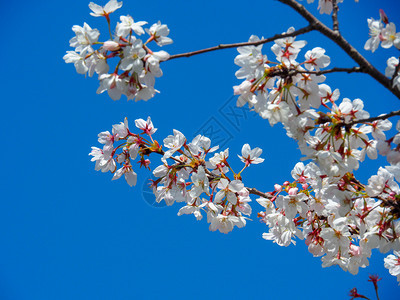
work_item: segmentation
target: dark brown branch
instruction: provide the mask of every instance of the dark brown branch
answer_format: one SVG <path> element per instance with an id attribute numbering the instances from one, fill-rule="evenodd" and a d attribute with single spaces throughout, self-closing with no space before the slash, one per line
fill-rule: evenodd
<path id="1" fill-rule="evenodd" d="M 333 10 L 332 15 L 333 27 L 333 31 L 338 32 L 339 32 L 338 14 L 338 9 L 337 0 L 332 0 Z"/>
<path id="2" fill-rule="evenodd" d="M 384 120 L 394 116 L 400 116 L 400 110 L 396 111 L 394 111 L 387 114 L 382 115 L 380 116 L 364 119 L 357 120 L 347 123 L 342 124 L 345 126 L 351 126 L 355 124 L 364 123 L 370 123 L 379 120 Z"/>
<path id="3" fill-rule="evenodd" d="M 365 70 L 359 67 L 348 68 L 344 68 L 334 67 L 334 68 L 326 70 L 318 71 L 306 71 L 308 70 L 300 71 L 294 70 L 292 75 L 299 74 L 310 74 L 321 75 L 329 73 L 341 72 L 352 73 L 365 73 Z"/>
<path id="4" fill-rule="evenodd" d="M 341 36 L 338 31 L 333 31 L 321 22 L 305 8 L 305 7 L 294 0 L 277 0 L 291 7 L 297 12 L 306 20 L 318 31 L 334 42 L 342 49 L 368 74 L 390 91 L 393 94 L 400 99 L 400 90 L 391 86 L 391 80 L 379 71 L 366 60 L 354 47 L 350 45 L 348 41 Z"/>
<path id="5" fill-rule="evenodd" d="M 296 75 L 299 74 L 315 74 L 316 76 L 320 76 L 324 74 L 331 73 L 339 72 L 354 73 L 365 73 L 365 72 L 362 68 L 358 67 L 348 68 L 342 68 L 336 67 L 331 69 L 325 70 L 314 71 L 304 70 L 298 70 L 296 66 L 294 67 L 289 69 L 285 68 L 279 69 L 274 69 L 273 71 L 269 72 L 267 76 L 270 77 L 279 77 L 283 79 L 291 78 Z"/>
<path id="6" fill-rule="evenodd" d="M 264 198 L 269 199 L 270 199 L 274 197 L 270 194 L 261 192 L 254 188 L 250 188 L 246 187 L 246 188 L 249 192 L 251 194 L 257 195 Z"/>
<path id="7" fill-rule="evenodd" d="M 183 57 L 188 57 L 208 52 L 225 49 L 241 47 L 246 46 L 251 46 L 251 45 L 255 46 L 267 43 L 278 39 L 287 37 L 291 37 L 307 33 L 313 30 L 313 26 L 310 25 L 295 31 L 291 33 L 287 33 L 277 34 L 272 37 L 264 39 L 254 42 L 245 42 L 229 44 L 221 44 L 217 46 L 212 47 L 191 52 L 184 53 L 180 54 L 171 55 L 169 59 L 167 60 L 170 60 Z"/>

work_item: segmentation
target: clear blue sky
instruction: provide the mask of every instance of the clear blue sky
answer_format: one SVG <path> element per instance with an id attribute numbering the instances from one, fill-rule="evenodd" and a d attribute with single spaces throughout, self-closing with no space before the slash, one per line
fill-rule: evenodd
<path id="1" fill-rule="evenodd" d="M 381 299 L 395 299 L 400 291 L 396 281 L 383 266 L 383 255 L 375 251 L 368 267 L 354 276 L 335 267 L 322 270 L 320 258 L 313 258 L 302 241 L 285 249 L 260 238 L 267 228 L 256 219 L 256 212 L 262 209 L 254 200 L 253 219 L 245 228 L 226 235 L 209 231 L 206 221 L 196 222 L 193 216 L 176 217 L 179 206 L 156 208 L 149 205 L 142 187 L 149 175 L 148 171 L 138 170 L 138 185 L 131 189 L 123 180 L 111 182 L 111 174 L 96 173 L 88 155 L 91 146 L 97 146 L 97 134 L 128 117 L 130 121 L 150 115 L 158 131 L 156 139 L 161 140 L 177 128 L 190 139 L 207 124 L 222 124 L 226 145 L 232 154 L 239 153 L 244 143 L 263 148 L 265 163 L 250 168 L 245 174 L 245 184 L 267 191 L 290 177 L 290 171 L 300 156 L 295 143 L 286 137 L 281 126 L 270 127 L 267 121 L 247 113 L 233 123 L 227 112 L 235 107 L 229 101 L 233 94 L 232 86 L 241 83 L 234 76 L 236 50 L 232 49 L 162 63 L 164 76 L 155 83 L 161 94 L 147 102 L 112 101 L 106 94 L 96 95 L 98 80 L 77 74 L 73 66 L 65 64 L 62 57 L 69 48 L 68 40 L 74 36 L 71 27 L 86 22 L 94 28 L 104 29 L 105 20 L 89 16 L 88 1 L 21 1 L 2 2 L 0 25 L 2 40 L 1 84 L 2 88 L 1 148 L 0 215 L 0 299 L 311 299 L 348 299 L 348 291 L 355 286 L 373 299 L 373 287 L 367 282 L 368 274 L 378 274 L 383 278 L 380 283 Z M 247 41 L 251 34 L 267 37 L 285 31 L 291 26 L 298 28 L 306 24 L 290 8 L 271 0 L 247 4 L 242 1 L 155 1 L 150 2 L 124 1 L 123 7 L 111 16 L 114 25 L 119 14 L 130 14 L 134 19 L 147 21 L 151 24 L 160 20 L 169 26 L 174 43 L 163 50 L 173 54 L 199 49 L 222 43 Z M 367 17 L 379 18 L 378 8 L 385 9 L 390 19 L 400 27 L 399 1 L 347 1 L 341 6 L 340 23 L 344 36 L 383 72 L 388 56 L 398 56 L 398 51 L 378 49 L 374 55 L 361 49 L 368 37 Z M 333 88 L 339 88 L 343 97 L 364 99 L 368 112 L 375 115 L 399 108 L 399 101 L 365 75 L 340 75 L 329 76 L 327 82 Z M 332 43 L 315 32 L 305 36 L 309 43 L 305 50 L 318 46 L 326 48 L 334 66 L 342 67 L 355 65 Z M 383 162 L 367 162 L 357 174 L 365 181 Z M 316 12 L 316 3 L 306 6 Z M 330 24 L 330 17 L 322 16 L 323 20 Z M 240 160 L 233 158 L 237 167 L 241 166 Z M 153 167 L 158 165 L 159 158 L 155 158 Z M 267 44 L 265 53 L 272 55 Z M 107 1 L 95 2 L 104 5 Z"/>

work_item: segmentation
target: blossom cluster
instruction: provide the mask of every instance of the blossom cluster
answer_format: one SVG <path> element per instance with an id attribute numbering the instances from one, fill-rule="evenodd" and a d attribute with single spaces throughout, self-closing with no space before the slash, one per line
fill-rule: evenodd
<path id="1" fill-rule="evenodd" d="M 381 47 L 387 49 L 393 46 L 400 50 L 400 32 L 396 32 L 396 26 L 393 22 L 389 22 L 388 18 L 384 11 L 381 8 L 380 13 L 380 19 L 376 20 L 372 18 L 368 19 L 369 33 L 370 37 L 365 44 L 364 49 L 367 50 L 371 50 L 373 53 L 381 44 Z M 400 89 L 399 59 L 393 56 L 387 60 L 387 66 L 385 72 L 386 76 L 392 79 L 392 83 L 393 87 Z"/>
<path id="2" fill-rule="evenodd" d="M 109 171 L 114 174 L 113 180 L 118 179 L 123 175 L 130 186 L 136 185 L 137 179 L 137 175 L 133 169 L 132 162 L 139 156 L 140 167 L 149 168 L 150 160 L 146 158 L 153 152 L 158 153 L 162 151 L 157 142 L 153 141 L 152 136 L 157 130 L 153 125 L 150 116 L 146 121 L 142 119 L 135 120 L 135 126 L 143 132 L 137 134 L 130 131 L 127 118 L 119 124 L 113 125 L 112 132 L 106 131 L 98 134 L 98 142 L 104 145 L 102 149 L 93 146 L 89 155 L 94 156 L 91 160 L 96 162 L 95 170 L 105 172 Z M 146 134 L 150 140 L 145 138 Z M 116 168 L 119 164 L 119 169 Z"/>
<path id="3" fill-rule="evenodd" d="M 267 56 L 262 53 L 262 45 L 256 46 L 248 46 L 238 48 L 239 55 L 235 58 L 235 62 L 240 68 L 236 73 L 237 79 L 245 79 L 240 85 L 234 87 L 234 93 L 239 96 L 237 103 L 238 106 L 242 106 L 248 103 L 249 107 L 254 109 L 262 118 L 268 119 L 271 125 L 281 122 L 287 123 L 291 110 L 298 111 L 300 105 L 302 109 L 313 107 L 318 108 L 321 104 L 319 90 L 319 84 L 325 80 L 325 76 L 317 76 L 312 72 L 330 65 L 330 58 L 326 55 L 324 49 L 317 47 L 305 54 L 305 61 L 299 64 L 296 60 L 298 55 L 302 48 L 306 45 L 306 41 L 296 41 L 294 37 L 289 37 L 282 39 L 277 39 L 271 49 L 276 57 L 276 62 L 269 60 Z M 254 35 L 250 37 L 249 42 L 255 42 L 261 40 Z M 299 97 L 299 104 L 294 103 L 294 99 L 288 99 L 289 95 L 292 97 Z M 290 34 L 295 31 L 292 26 L 286 33 Z"/>
<path id="4" fill-rule="evenodd" d="M 247 105 L 273 126 L 281 122 L 288 136 L 297 141 L 304 160 L 312 160 L 308 164 L 298 163 L 292 172 L 293 181 L 276 184 L 272 192 L 263 193 L 244 186 L 242 172 L 251 165 L 263 162 L 261 149 L 245 144 L 239 157 L 244 164 L 243 169 L 236 173 L 229 163 L 229 149 L 218 152 L 219 146 L 212 147 L 210 138 L 198 134 L 191 142 L 179 131 L 175 130 L 160 143 L 153 139 L 156 130 L 150 118 L 134 120 L 139 133 L 132 132 L 127 120 L 98 135 L 102 148 L 91 147 L 96 170 L 113 173 L 113 180 L 124 176 L 130 186 L 135 185 L 138 179 L 132 163 L 137 159 L 140 166 L 150 169 L 150 154 L 161 155 L 161 164 L 154 168 L 153 175 L 158 178 L 151 183 L 157 203 L 164 201 L 168 205 L 184 203 L 177 215 L 192 214 L 199 221 L 206 215 L 210 230 L 228 233 L 235 227 L 242 228 L 252 213 L 250 194 L 261 196 L 257 201 L 265 210 L 257 214 L 269 229 L 262 237 L 283 246 L 294 244 L 297 238 L 304 240 L 313 256 L 322 256 L 323 267 L 337 265 L 355 275 L 359 268 L 367 266 L 372 249 L 378 248 L 383 254 L 394 250 L 384 261 L 391 274 L 399 277 L 400 225 L 400 121 L 396 127 L 396 135 L 386 137 L 393 124 L 384 117 L 371 121 L 361 99 L 340 99 L 340 91 L 325 84 L 324 68 L 330 65 L 330 58 L 324 48 L 316 47 L 306 52 L 303 60 L 299 54 L 308 43 L 291 35 L 295 30 L 292 26 L 286 33 L 287 37 L 275 40 L 271 49 L 273 56 L 269 57 L 262 52 L 263 45 L 240 47 L 235 62 L 240 68 L 236 73 L 237 78 L 243 80 L 234 90 L 239 107 Z M 163 75 L 158 63 L 170 57 L 165 51 L 153 52 L 147 46 L 152 41 L 161 46 L 171 43 L 168 27 L 158 22 L 145 31 L 151 36 L 144 42 L 135 36 L 144 35 L 146 22 L 134 22 L 130 16 L 121 16 L 114 33 L 107 42 L 98 42 L 99 32 L 88 25 L 72 27 L 76 35 L 69 43 L 76 51 L 69 51 L 63 59 L 74 64 L 79 73 L 92 75 L 98 72 L 100 81 L 99 93 L 107 91 L 114 101 L 125 94 L 128 99 L 147 100 L 157 92 L 154 88 L 155 77 Z M 380 44 L 385 48 L 392 46 L 399 47 L 399 37 L 393 25 L 382 11 L 380 21 L 368 20 L 371 38 L 367 41 L 365 49 L 375 51 Z M 390 165 L 379 169 L 376 175 L 371 176 L 366 185 L 360 182 L 353 173 L 366 158 L 377 159 L 378 153 L 386 157 Z M 112 0 L 104 7 L 90 3 L 93 16 L 104 16 L 110 26 L 109 14 L 121 7 L 122 3 Z M 400 87 L 399 60 L 393 57 L 388 60 L 386 76 L 392 78 L 394 86 Z M 332 1 L 320 0 L 319 5 L 320 12 L 330 14 L 333 8 Z M 113 74 L 108 74 L 108 59 L 119 58 Z M 259 38 L 253 35 L 248 42 L 259 42 Z M 94 45 L 102 45 L 95 51 Z"/>
<path id="5" fill-rule="evenodd" d="M 377 175 L 372 176 L 364 186 L 351 172 L 334 176 L 315 163 L 311 162 L 306 165 L 298 163 L 292 171 L 293 181 L 275 185 L 273 192 L 264 194 L 256 201 L 266 209 L 257 214 L 270 230 L 262 235 L 264 239 L 271 240 L 281 246 L 287 246 L 295 242 L 296 237 L 304 240 L 313 256 L 322 256 L 323 267 L 338 265 L 343 269 L 356 274 L 359 268 L 368 266 L 368 259 L 371 255 L 371 250 L 377 248 L 384 253 L 391 251 L 400 251 L 400 204 L 400 189 L 397 182 L 400 169 L 397 165 L 380 168 Z M 211 231 L 230 232 L 234 227 L 243 228 L 252 212 L 250 193 L 251 189 L 245 187 L 242 178 L 243 171 L 252 164 L 258 164 L 263 162 L 261 149 L 244 145 L 239 159 L 245 164 L 240 172 L 235 173 L 229 163 L 229 149 L 218 152 L 218 146 L 211 147 L 211 140 L 204 136 L 198 135 L 190 143 L 178 129 L 164 139 L 162 145 L 152 138 L 156 130 L 149 116 L 146 121 L 142 119 L 135 120 L 135 126 L 141 133 L 132 133 L 127 120 L 113 126 L 112 132 L 101 132 L 98 136 L 98 141 L 103 144 L 103 148 L 92 147 L 91 157 L 96 163 L 95 170 L 114 173 L 113 180 L 125 176 L 128 185 L 136 185 L 137 176 L 133 168 L 133 162 L 138 156 L 140 165 L 150 169 L 150 161 L 148 157 L 153 153 L 161 156 L 161 164 L 152 171 L 157 179 L 151 182 L 156 201 L 172 205 L 176 202 L 184 204 L 177 215 L 192 214 L 200 221 L 205 213 Z M 398 267 L 393 255 L 388 255 L 385 265 L 391 270 Z"/>
<path id="6" fill-rule="evenodd" d="M 385 168 L 380 168 L 377 175 L 372 176 L 368 181 L 368 185 L 363 185 L 350 172 L 341 177 L 328 176 L 314 162 L 308 164 L 298 163 L 292 171 L 294 181 L 276 185 L 270 199 L 261 198 L 256 200 L 266 209 L 258 214 L 262 221 L 269 227 L 269 231 L 263 234 L 264 239 L 271 240 L 281 246 L 287 246 L 295 242 L 295 238 L 304 239 L 309 251 L 315 256 L 322 256 L 322 267 L 337 265 L 353 274 L 357 274 L 360 267 L 364 268 L 369 264 L 368 259 L 371 255 L 371 250 L 377 248 L 383 253 L 400 250 L 400 240 L 399 203 L 395 204 L 400 197 L 399 185 L 395 180 L 394 175 Z"/>
<path id="7" fill-rule="evenodd" d="M 164 200 L 167 205 L 171 205 L 177 202 L 182 202 L 186 205 L 179 210 L 178 215 L 193 214 L 197 220 L 201 220 L 203 211 L 207 216 L 207 220 L 210 225 L 210 230 L 227 233 L 233 230 L 234 226 L 241 228 L 246 225 L 246 219 L 251 213 L 249 191 L 244 185 L 241 179 L 242 172 L 252 164 L 259 164 L 265 160 L 259 157 L 263 151 L 259 148 L 251 149 L 248 143 L 244 145 L 239 159 L 245 164 L 243 168 L 239 173 L 234 172 L 228 162 L 229 149 L 216 153 L 218 146 L 211 147 L 211 140 L 204 136 L 198 135 L 189 143 L 183 134 L 177 130 L 163 140 L 164 151 L 161 145 L 151 137 L 156 131 L 150 118 L 146 121 L 142 119 L 135 120 L 135 126 L 143 132 L 138 134 L 131 132 L 127 119 L 119 124 L 113 125 L 112 134 L 108 131 L 98 134 L 98 141 L 105 146 L 101 149 L 93 146 L 90 154 L 96 163 L 95 169 L 104 172 L 109 171 L 114 174 L 113 179 L 117 179 L 124 175 L 128 184 L 132 186 L 136 184 L 137 176 L 132 167 L 132 163 L 138 156 L 140 165 L 149 168 L 150 161 L 147 157 L 152 153 L 162 155 L 161 160 L 162 164 L 153 169 L 153 173 L 158 179 L 152 182 L 153 191 L 158 203 Z M 231 179 L 228 175 L 230 170 L 233 174 Z M 206 156 L 213 153 L 213 157 L 206 158 Z"/>
<path id="8" fill-rule="evenodd" d="M 275 186 L 270 198 L 263 198 L 256 200 L 266 209 L 258 215 L 270 230 L 262 236 L 282 246 L 287 246 L 295 242 L 295 237 L 305 239 L 311 253 L 316 256 L 322 256 L 323 266 L 338 265 L 354 274 L 358 272 L 358 267 L 367 267 L 372 248 L 378 248 L 383 252 L 400 249 L 400 238 L 399 207 L 400 191 L 397 183 L 400 179 L 400 134 L 387 138 L 385 131 L 392 129 L 392 123 L 386 119 L 379 119 L 371 122 L 363 121 L 370 117 L 361 99 L 352 100 L 345 98 L 340 101 L 340 92 L 324 83 L 325 77 L 320 71 L 329 65 L 330 59 L 325 53 L 324 49 L 318 47 L 306 52 L 303 61 L 297 62 L 301 49 L 306 45 L 306 41 L 296 41 L 295 36 L 276 40 L 271 49 L 275 56 L 274 61 L 262 53 L 262 45 L 238 48 L 239 55 L 235 58 L 235 62 L 240 68 L 236 73 L 237 79 L 245 79 L 240 85 L 234 87 L 234 93 L 239 95 L 237 105 L 242 106 L 246 104 L 272 125 L 282 123 L 289 137 L 297 141 L 304 160 L 313 160 L 307 165 L 298 163 L 292 173 L 294 181 Z M 363 185 L 355 178 L 353 173 L 367 156 L 371 159 L 376 159 L 379 153 L 386 157 L 391 166 L 379 169 L 378 174 L 371 177 L 367 185 Z M 248 41 L 259 41 L 258 37 L 252 35 Z M 290 28 L 287 33 L 293 33 L 295 28 Z M 400 123 L 395 128 L 400 132 Z"/>
<path id="9" fill-rule="evenodd" d="M 160 62 L 170 59 L 166 51 L 153 51 L 148 47 L 149 43 L 154 41 L 159 47 L 173 43 L 172 39 L 168 37 L 169 33 L 168 27 L 159 21 L 148 28 L 142 29 L 148 23 L 144 21 L 135 22 L 131 15 L 120 16 L 120 22 L 116 23 L 115 31 L 111 32 L 110 14 L 122 7 L 122 2 L 111 0 L 103 7 L 91 2 L 88 7 L 93 11 L 89 14 L 95 17 L 105 17 L 109 28 L 109 39 L 103 42 L 99 42 L 100 32 L 96 29 L 92 29 L 86 22 L 82 27 L 75 24 L 72 28 L 76 36 L 70 40 L 70 46 L 76 49 L 68 52 L 64 57 L 65 63 L 73 63 L 78 74 L 87 74 L 91 77 L 97 72 L 100 85 L 96 93 L 102 93 L 106 91 L 113 100 L 119 100 L 124 94 L 128 99 L 143 100 L 151 99 L 158 91 L 154 87 L 156 77 L 162 76 L 162 71 L 160 67 Z M 146 32 L 149 36 L 146 42 L 138 37 Z M 109 73 L 110 68 L 110 61 L 114 62 L 115 57 L 115 69 Z"/>
<path id="10" fill-rule="evenodd" d="M 235 63 L 241 67 L 236 73 L 237 78 L 245 80 L 238 86 L 234 86 L 234 93 L 239 95 L 237 105 L 242 106 L 246 104 L 263 118 L 268 119 L 270 124 L 283 123 L 288 136 L 298 141 L 300 149 L 305 159 L 314 159 L 328 175 L 339 176 L 358 169 L 359 161 L 363 161 L 366 155 L 373 159 L 377 157 L 377 142 L 367 135 L 382 139 L 386 138 L 383 131 L 390 129 L 392 124 L 388 121 L 378 121 L 374 123 L 360 125 L 355 122 L 369 117 L 369 113 L 365 111 L 363 101 L 359 99 L 352 100 L 345 98 L 337 104 L 340 94 L 338 89 L 333 91 L 328 85 L 324 84 L 325 76 L 315 73 L 329 65 L 330 59 L 325 53 L 324 49 L 317 47 L 306 52 L 304 61 L 299 64 L 296 60 L 301 49 L 306 45 L 306 41 L 296 41 L 294 37 L 289 37 L 277 40 L 271 48 L 276 57 L 276 62 L 269 60 L 267 56 L 261 52 L 262 46 L 249 46 L 238 48 L 239 54 L 235 59 Z M 258 40 L 257 36 L 251 36 L 250 41 Z M 290 28 L 287 33 L 293 32 L 295 28 Z"/>
<path id="11" fill-rule="evenodd" d="M 380 44 L 381 47 L 386 49 L 394 46 L 398 49 L 400 49 L 400 32 L 396 32 L 396 26 L 393 22 L 389 22 L 388 18 L 384 11 L 381 8 L 380 13 L 380 19 L 376 20 L 373 18 L 369 18 L 368 21 L 369 33 L 370 37 L 365 44 L 364 49 L 369 50 L 373 52 L 377 50 Z"/>

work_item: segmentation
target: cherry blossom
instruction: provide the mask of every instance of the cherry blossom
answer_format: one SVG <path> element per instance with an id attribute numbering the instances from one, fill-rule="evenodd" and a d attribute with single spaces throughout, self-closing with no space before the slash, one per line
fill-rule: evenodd
<path id="1" fill-rule="evenodd" d="M 75 52 L 76 51 L 80 53 L 87 52 L 91 53 L 93 50 L 91 46 L 95 44 L 98 40 L 100 33 L 97 29 L 93 29 L 86 23 L 85 22 L 83 27 L 76 25 L 73 26 L 72 29 L 76 35 L 76 36 L 71 39 L 70 42 L 70 46 L 75 48 Z"/>
<path id="2" fill-rule="evenodd" d="M 120 16 L 120 19 L 121 23 L 118 23 L 116 28 L 116 32 L 117 36 L 121 37 L 125 37 L 126 36 L 132 31 L 136 33 L 138 35 L 144 34 L 145 33 L 142 27 L 143 26 L 147 24 L 148 23 L 144 21 L 134 22 L 134 21 L 132 17 L 128 15 L 129 16 Z"/>
<path id="3" fill-rule="evenodd" d="M 128 163 L 126 164 L 124 164 L 124 166 L 116 171 L 112 179 L 113 180 L 119 179 L 122 175 L 124 175 L 127 182 L 130 186 L 135 186 L 137 181 L 137 174 L 132 170 L 132 166 Z"/>
<path id="4" fill-rule="evenodd" d="M 115 27 L 115 36 L 112 36 L 111 23 L 109 14 L 122 6 L 122 2 L 111 0 L 103 7 L 90 2 L 91 16 L 104 16 L 108 23 L 110 39 L 103 42 L 99 41 L 100 33 L 98 29 L 93 29 L 85 22 L 83 27 L 74 24 L 72 28 L 76 36 L 70 40 L 70 45 L 75 51 L 68 51 L 64 57 L 65 63 L 73 63 L 78 74 L 89 74 L 90 78 L 95 72 L 99 75 L 100 85 L 96 93 L 102 93 L 106 91 L 112 100 L 119 100 L 123 94 L 130 100 L 149 100 L 159 91 L 154 88 L 156 78 L 161 77 L 163 73 L 160 67 L 160 62 L 169 59 L 170 55 L 164 51 L 155 51 L 150 44 L 153 40 L 159 47 L 172 43 L 172 39 L 168 37 L 169 31 L 168 26 L 159 22 L 146 29 L 150 37 L 145 42 L 137 37 L 145 34 L 143 27 L 148 23 L 144 21 L 135 22 L 131 16 L 120 16 L 120 20 Z M 109 75 L 110 61 L 116 61 L 116 69 Z"/>
<path id="5" fill-rule="evenodd" d="M 122 2 L 118 2 L 115 0 L 111 0 L 103 7 L 98 5 L 90 1 L 89 8 L 93 11 L 89 14 L 95 17 L 98 17 L 103 16 L 108 17 L 109 14 L 122 7 Z"/>
<path id="6" fill-rule="evenodd" d="M 399 71 L 397 68 L 399 61 L 396 57 L 390 57 L 387 61 L 387 67 L 385 70 L 385 74 L 387 77 L 394 78 L 393 82 L 393 86 L 398 86 L 396 87 L 400 88 L 400 80 Z M 397 69 L 397 73 L 395 75 L 395 73 Z"/>
<path id="7" fill-rule="evenodd" d="M 143 130 L 143 132 L 149 135 L 150 135 L 154 134 L 157 130 L 157 128 L 154 128 L 153 124 L 150 117 L 148 117 L 147 121 L 142 120 L 144 119 L 139 119 L 135 120 L 135 126 L 138 128 Z"/>
<path id="8" fill-rule="evenodd" d="M 251 150 L 249 143 L 242 146 L 242 155 L 240 156 L 238 155 L 242 162 L 246 164 L 246 166 L 252 164 L 258 164 L 263 162 L 264 160 L 263 158 L 259 158 L 259 156 L 262 154 L 262 150 L 261 149 L 257 147 Z"/>
<path id="9" fill-rule="evenodd" d="M 85 61 L 86 54 L 84 51 L 83 54 L 79 54 L 74 51 L 67 51 L 67 54 L 62 58 L 64 59 L 66 63 L 73 63 L 75 67 L 78 74 L 86 74 L 89 69 Z"/>
<path id="10" fill-rule="evenodd" d="M 156 130 L 150 118 L 135 120 L 135 126 L 130 128 L 127 119 L 112 126 L 112 131 L 101 131 L 97 138 L 102 148 L 93 147 L 89 154 L 95 165 L 95 170 L 112 173 L 112 181 L 123 177 L 131 187 L 137 184 L 136 168 L 152 169 L 157 179 L 151 182 L 156 202 L 164 201 L 168 206 L 181 202 L 178 216 L 192 214 L 199 222 L 206 215 L 210 230 L 227 234 L 236 228 L 243 228 L 252 216 L 252 195 L 257 195 L 261 210 L 257 215 L 266 228 L 263 238 L 285 247 L 304 239 L 310 253 L 321 258 L 323 267 L 338 266 L 354 275 L 367 266 L 374 248 L 384 253 L 392 251 L 385 259 L 385 267 L 400 281 L 399 253 L 400 245 L 400 209 L 398 203 L 400 196 L 400 121 L 393 130 L 388 114 L 371 118 L 363 100 L 343 97 L 338 89 L 325 83 L 326 75 L 341 68 L 326 70 L 332 60 L 322 47 L 307 48 L 307 40 L 298 40 L 294 27 L 290 28 L 274 40 L 271 48 L 263 49 L 259 36 L 251 35 L 245 47 L 239 47 L 234 62 L 239 68 L 234 75 L 241 81 L 233 87 L 239 108 L 246 105 L 273 126 L 280 123 L 288 136 L 297 142 L 304 162 L 297 163 L 291 173 L 293 179 L 271 185 L 271 191 L 263 192 L 247 187 L 246 170 L 251 164 L 259 164 L 264 161 L 261 148 L 244 144 L 238 157 L 246 165 L 238 172 L 230 162 L 229 149 L 220 149 L 207 137 L 198 135 L 190 142 L 182 132 L 176 129 L 160 143 L 156 139 Z M 97 75 L 100 83 L 97 93 L 107 92 L 114 101 L 124 95 L 129 99 L 148 100 L 156 94 L 155 79 L 162 76 L 161 63 L 172 58 L 167 52 L 153 49 L 173 43 L 168 26 L 159 22 L 145 29 L 146 21 L 135 22 L 129 15 L 120 17 L 114 31 L 111 30 L 109 14 L 121 7 L 123 3 L 112 0 L 103 7 L 90 2 L 91 16 L 105 16 L 108 23 L 110 37 L 105 41 L 99 41 L 100 32 L 84 23 L 83 27 L 75 25 L 72 29 L 75 35 L 69 42 L 74 51 L 68 51 L 64 57 L 65 63 L 73 63 L 79 74 Z M 380 20 L 368 19 L 369 37 L 363 49 L 375 52 L 380 44 L 383 48 L 400 47 L 400 34 L 381 10 Z M 388 58 L 385 74 L 380 80 L 395 93 L 400 86 L 399 61 L 395 56 Z M 378 158 L 378 153 L 386 158 L 388 165 L 379 169 L 362 183 L 355 172 L 363 161 Z M 334 21 L 333 31 L 340 35 L 337 24 L 337 4 L 344 1 L 319 0 L 318 7 L 321 14 L 331 14 Z M 343 69 L 349 72 L 366 70 L 361 64 L 353 69 Z M 153 156 L 158 156 L 158 163 L 154 166 Z M 147 39 L 139 39 L 148 33 Z M 358 291 L 352 290 L 353 298 Z M 113 68 L 109 74 L 110 64 Z"/>
<path id="11" fill-rule="evenodd" d="M 366 50 L 370 50 L 373 52 L 378 48 L 380 41 L 380 37 L 382 33 L 383 27 L 383 25 L 380 20 L 375 20 L 371 17 L 368 21 L 369 33 L 370 37 L 365 44 L 364 49 Z"/>
<path id="12" fill-rule="evenodd" d="M 390 23 L 386 25 L 386 26 L 382 31 L 382 38 L 381 36 L 382 41 L 381 46 L 384 48 L 389 48 L 394 45 L 395 47 L 399 49 L 400 47 L 400 32 L 396 34 L 396 27 L 394 23 Z"/>
<path id="13" fill-rule="evenodd" d="M 385 268 L 389 269 L 389 273 L 392 275 L 397 277 L 397 280 L 399 283 L 400 286 L 400 252 L 398 251 L 394 251 L 394 254 L 388 255 L 384 260 L 385 263 L 384 264 Z"/>
<path id="14" fill-rule="evenodd" d="M 167 45 L 172 43 L 172 39 L 168 37 L 170 31 L 169 30 L 167 25 L 163 24 L 162 25 L 160 21 L 157 22 L 159 23 L 154 24 L 149 28 L 151 29 L 146 29 L 146 32 L 153 37 L 154 40 L 156 41 L 157 45 L 162 46 Z"/>

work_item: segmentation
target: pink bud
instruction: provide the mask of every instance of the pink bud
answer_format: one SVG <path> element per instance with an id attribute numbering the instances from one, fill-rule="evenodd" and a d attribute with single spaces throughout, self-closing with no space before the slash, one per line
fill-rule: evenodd
<path id="1" fill-rule="evenodd" d="M 286 181 L 282 184 L 285 186 L 289 185 L 291 183 L 288 181 Z"/>
<path id="2" fill-rule="evenodd" d="M 276 192 L 280 192 L 282 190 L 282 186 L 278 184 L 276 184 L 275 183 L 274 188 Z"/>
<path id="3" fill-rule="evenodd" d="M 356 256 L 360 256 L 361 254 L 361 252 L 360 247 L 355 245 L 351 244 L 349 248 L 349 251 L 351 255 Z"/>
<path id="4" fill-rule="evenodd" d="M 301 183 L 305 183 L 306 182 L 306 178 L 304 176 L 300 176 L 298 179 L 298 182 Z"/>
<path id="5" fill-rule="evenodd" d="M 302 189 L 305 190 L 308 188 L 308 184 L 306 183 L 302 185 Z"/>
<path id="6" fill-rule="evenodd" d="M 120 49 L 120 48 L 119 44 L 113 41 L 106 41 L 105 43 L 104 41 L 103 47 L 105 50 L 112 51 L 116 51 Z"/>
<path id="7" fill-rule="evenodd" d="M 383 23 L 388 24 L 389 24 L 389 21 L 387 16 L 383 10 L 384 9 L 380 9 L 379 11 L 380 15 L 380 19 L 381 19 Z"/>

